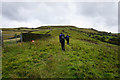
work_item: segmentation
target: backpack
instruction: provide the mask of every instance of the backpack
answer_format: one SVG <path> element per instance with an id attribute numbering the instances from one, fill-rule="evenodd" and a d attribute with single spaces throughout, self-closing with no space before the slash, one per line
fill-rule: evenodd
<path id="1" fill-rule="evenodd" d="M 66 36 L 66 39 L 69 39 L 69 36 Z"/>
<path id="2" fill-rule="evenodd" d="M 64 39 L 64 35 L 61 35 L 61 39 Z"/>

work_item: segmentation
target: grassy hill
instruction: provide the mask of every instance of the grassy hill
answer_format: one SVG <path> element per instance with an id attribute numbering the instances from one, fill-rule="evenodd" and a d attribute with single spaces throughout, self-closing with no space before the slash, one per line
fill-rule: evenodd
<path id="1" fill-rule="evenodd" d="M 118 58 L 118 50 L 119 46 L 114 44 L 106 43 L 94 38 L 88 36 L 92 33 L 96 34 L 99 32 L 98 31 L 91 29 L 84 29 L 80 28 L 80 29 L 73 27 L 55 28 L 57 27 L 51 28 L 49 26 L 49 30 L 48 29 L 43 31 L 41 30 L 32 32 L 30 33 L 44 34 L 48 32 L 49 31 L 50 37 L 45 37 L 40 39 L 36 39 L 34 43 L 30 42 L 26 42 L 4 46 L 3 48 L 2 55 L 2 77 L 5 78 L 119 78 L 119 66 L 120 66 Z M 70 39 L 70 45 L 65 44 L 65 49 L 67 50 L 63 51 L 61 50 L 61 46 L 59 42 L 59 35 L 62 31 L 66 36 L 67 34 L 71 36 Z"/>

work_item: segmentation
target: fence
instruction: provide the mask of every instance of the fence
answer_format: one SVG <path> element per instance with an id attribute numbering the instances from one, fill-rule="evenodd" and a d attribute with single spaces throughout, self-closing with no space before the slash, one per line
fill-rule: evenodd
<path id="1" fill-rule="evenodd" d="M 2 34 L 2 45 L 6 45 L 13 44 L 20 42 L 25 42 L 34 40 L 39 39 L 46 37 L 50 37 L 52 35 L 48 34 L 40 34 L 26 33 L 21 33 L 20 35 L 12 34 Z"/>
<path id="2" fill-rule="evenodd" d="M 2 34 L 2 45 L 6 45 L 15 43 L 22 42 L 22 34 L 19 35 L 15 34 Z"/>

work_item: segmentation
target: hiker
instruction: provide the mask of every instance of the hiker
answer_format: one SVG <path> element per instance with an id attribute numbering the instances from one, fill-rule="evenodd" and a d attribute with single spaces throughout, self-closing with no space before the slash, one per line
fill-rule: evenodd
<path id="1" fill-rule="evenodd" d="M 61 44 L 62 50 L 66 51 L 65 50 L 65 39 L 64 41 L 65 37 L 64 34 L 61 33 L 59 36 L 59 39 Z"/>
<path id="2" fill-rule="evenodd" d="M 67 35 L 66 38 L 65 36 L 68 46 L 69 44 L 69 37 L 71 37 Z"/>

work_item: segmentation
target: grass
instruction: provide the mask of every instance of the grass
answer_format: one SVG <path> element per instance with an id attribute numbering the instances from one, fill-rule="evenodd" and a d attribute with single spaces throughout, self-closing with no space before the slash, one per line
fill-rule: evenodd
<path id="1" fill-rule="evenodd" d="M 16 44 L 8 45 L 7 45 L 3 47 L 2 58 L 2 71 L 3 69 L 2 76 L 4 78 L 115 78 L 119 77 L 118 70 L 119 61 L 118 60 L 118 48 L 119 46 L 102 42 L 89 37 L 85 34 L 84 33 L 80 33 L 76 31 L 69 30 L 69 28 L 67 29 L 61 28 L 63 29 L 55 29 L 50 31 L 49 34 L 53 35 L 52 36 L 52 38 L 46 38 L 35 40 L 35 42 L 34 43 L 30 42 L 25 42 Z M 71 36 L 70 39 L 70 45 L 65 44 L 65 47 L 66 51 L 62 51 L 61 48 L 61 46 L 59 42 L 59 35 L 63 30 L 65 35 L 69 34 Z M 37 31 L 37 33 L 42 33 L 42 31 Z"/>
<path id="2" fill-rule="evenodd" d="M 90 29 L 86 29 L 84 28 L 78 31 L 81 31 L 89 33 L 98 33 L 98 32 Z"/>
<path id="3" fill-rule="evenodd" d="M 31 33 L 41 34 L 45 34 L 51 30 L 42 30 L 33 32 Z"/>

